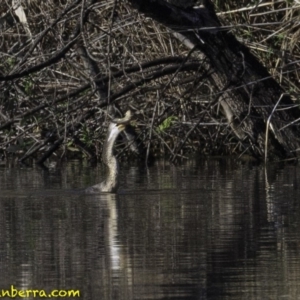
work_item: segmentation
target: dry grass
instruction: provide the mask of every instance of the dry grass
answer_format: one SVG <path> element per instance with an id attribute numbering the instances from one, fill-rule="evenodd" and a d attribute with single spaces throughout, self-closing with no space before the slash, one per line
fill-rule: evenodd
<path id="1" fill-rule="evenodd" d="M 1 33 L 0 76 L 11 75 L 11 79 L 1 82 L 0 109 L 0 152 L 6 157 L 12 153 L 24 161 L 28 158 L 46 158 L 45 154 L 57 145 L 62 151 L 56 153 L 60 156 L 100 155 L 107 122 L 106 101 L 96 93 L 97 80 L 105 79 L 108 102 L 115 103 L 124 113 L 128 108 L 133 111 L 135 120 L 133 124 L 142 142 L 157 156 L 186 157 L 192 153 L 225 155 L 240 153 L 244 150 L 219 112 L 217 106 L 211 107 L 210 103 L 216 96 L 212 90 L 207 75 L 201 67 L 202 61 L 191 54 L 186 66 L 182 67 L 189 52 L 163 27 L 139 14 L 121 0 L 116 7 L 114 1 L 96 1 L 91 7 L 87 21 L 82 17 L 87 8 L 82 8 L 82 1 L 51 1 L 22 1 L 28 21 L 28 28 L 19 22 L 7 23 Z M 258 55 L 276 79 L 298 100 L 299 96 L 299 47 L 297 40 L 299 33 L 299 4 L 285 1 L 274 1 L 252 9 L 246 7 L 247 0 L 231 5 L 229 1 L 216 1 L 218 13 L 225 27 L 230 25 L 232 32 Z M 97 63 L 100 73 L 97 78 L 93 77 L 85 67 L 77 49 L 82 43 L 93 61 Z M 34 73 L 29 71 L 40 65 Z M 77 35 L 76 28 L 82 31 Z M 6 13 L 11 8 L 7 5 Z M 151 65 L 145 64 L 152 61 Z"/>
<path id="2" fill-rule="evenodd" d="M 282 85 L 286 92 L 290 93 L 294 99 L 299 101 L 299 74 L 299 70 L 300 48 L 299 44 L 300 30 L 300 3 L 296 1 L 277 0 L 263 2 L 257 6 L 255 5 L 247 7 L 247 0 L 244 4 L 239 2 L 237 7 L 219 3 L 218 9 L 221 10 L 218 14 L 223 23 L 232 25 L 232 31 L 240 41 L 247 45 L 256 56 L 261 60 L 262 64 L 266 66 L 274 78 Z"/>

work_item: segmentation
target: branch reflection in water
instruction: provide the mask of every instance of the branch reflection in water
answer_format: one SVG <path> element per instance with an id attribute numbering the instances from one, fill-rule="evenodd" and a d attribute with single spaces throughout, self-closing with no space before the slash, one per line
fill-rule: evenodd
<path id="1" fill-rule="evenodd" d="M 273 165 L 265 169 L 261 166 L 243 165 L 235 161 L 216 159 L 191 162 L 177 166 L 162 162 L 155 164 L 147 173 L 135 166 L 123 164 L 120 175 L 120 192 L 116 194 L 81 194 L 73 187 L 85 186 L 90 177 L 99 177 L 96 173 L 102 174 L 103 167 L 92 170 L 80 162 L 69 163 L 66 168 L 54 170 L 42 177 L 40 169 L 12 168 L 0 167 L 0 183 L 2 188 L 0 200 L 0 234 L 2 242 L 0 246 L 2 272 L 0 276 L 1 288 L 6 288 L 13 284 L 20 289 L 80 289 L 84 299 L 112 299 L 179 299 L 254 299 L 281 298 L 297 299 L 299 292 L 300 261 L 299 250 L 300 211 L 298 181 L 300 174 L 298 167 Z"/>

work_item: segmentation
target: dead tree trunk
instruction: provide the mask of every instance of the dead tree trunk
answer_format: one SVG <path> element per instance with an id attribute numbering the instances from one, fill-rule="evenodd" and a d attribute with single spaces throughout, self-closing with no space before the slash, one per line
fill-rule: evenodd
<path id="1" fill-rule="evenodd" d="M 298 107 L 271 76 L 254 55 L 229 32 L 220 27 L 220 23 L 214 11 L 212 3 L 208 0 L 204 1 L 204 7 L 183 9 L 170 4 L 162 0 L 128 0 L 141 13 L 154 19 L 172 30 L 181 41 L 203 54 L 208 60 L 206 67 L 214 70 L 212 80 L 216 90 L 217 97 L 212 105 L 219 103 L 234 133 L 255 156 L 262 159 L 275 159 L 296 158 L 300 149 L 300 132 L 299 128 L 300 112 Z"/>

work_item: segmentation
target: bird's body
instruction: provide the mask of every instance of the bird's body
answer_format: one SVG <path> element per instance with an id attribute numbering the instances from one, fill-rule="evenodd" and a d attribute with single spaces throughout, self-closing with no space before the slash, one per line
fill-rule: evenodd
<path id="1" fill-rule="evenodd" d="M 113 154 L 113 147 L 118 136 L 125 128 L 127 123 L 130 121 L 131 116 L 130 111 L 126 113 L 124 118 L 120 119 L 116 119 L 111 122 L 109 126 L 103 149 L 102 156 L 103 161 L 105 165 L 106 165 L 108 169 L 106 179 L 102 182 L 86 189 L 86 193 L 98 193 L 102 192 L 113 193 L 117 191 L 118 187 L 119 164 L 116 158 Z"/>

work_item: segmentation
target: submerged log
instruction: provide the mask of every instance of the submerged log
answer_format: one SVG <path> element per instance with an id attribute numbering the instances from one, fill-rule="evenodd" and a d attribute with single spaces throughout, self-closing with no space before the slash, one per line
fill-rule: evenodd
<path id="1" fill-rule="evenodd" d="M 175 36 L 188 46 L 208 58 L 205 68 L 214 70 L 211 81 L 214 86 L 216 97 L 211 106 L 219 104 L 231 127 L 233 132 L 242 143 L 246 149 L 250 149 L 254 156 L 261 159 L 276 159 L 297 158 L 300 148 L 300 132 L 299 128 L 300 112 L 299 107 L 271 76 L 266 69 L 250 51 L 247 47 L 242 44 L 227 30 L 222 27 L 216 15 L 212 4 L 210 0 L 203 1 L 204 6 L 196 8 L 182 8 L 161 0 L 128 0 L 140 12 L 164 25 L 173 31 Z"/>

